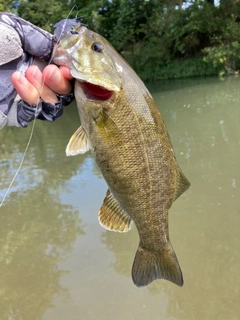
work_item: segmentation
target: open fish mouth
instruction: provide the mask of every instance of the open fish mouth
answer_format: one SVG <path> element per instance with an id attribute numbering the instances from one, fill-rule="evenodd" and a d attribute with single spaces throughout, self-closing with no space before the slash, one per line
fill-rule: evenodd
<path id="1" fill-rule="evenodd" d="M 111 91 L 101 86 L 84 81 L 80 81 L 83 91 L 87 99 L 95 101 L 106 101 L 111 98 L 114 92 L 115 91 Z"/>

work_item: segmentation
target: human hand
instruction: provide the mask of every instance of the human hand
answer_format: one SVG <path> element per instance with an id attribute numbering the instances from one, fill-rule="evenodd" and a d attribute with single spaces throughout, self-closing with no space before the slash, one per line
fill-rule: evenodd
<path id="1" fill-rule="evenodd" d="M 26 76 L 17 71 L 12 74 L 12 82 L 14 86 L 21 98 L 18 103 L 17 112 L 17 122 L 23 127 L 27 127 L 29 122 L 36 118 L 43 120 L 54 121 L 62 115 L 63 111 L 63 107 L 69 104 L 73 98 L 72 85 L 70 81 L 72 77 L 68 68 L 64 67 L 59 68 L 54 65 L 49 65 L 44 68 L 42 73 L 36 65 L 31 65 L 26 72 Z"/>
<path id="2" fill-rule="evenodd" d="M 56 65 L 50 64 L 44 68 L 42 73 L 37 66 L 33 65 L 28 68 L 25 76 L 19 71 L 14 72 L 12 76 L 12 82 L 16 90 L 22 99 L 29 104 L 37 104 L 40 98 L 46 102 L 53 103 L 53 104 L 58 102 L 58 97 L 57 99 L 56 93 L 61 94 L 69 94 L 72 90 L 72 85 L 70 81 L 72 77 L 67 67 L 61 66 L 59 69 Z"/>

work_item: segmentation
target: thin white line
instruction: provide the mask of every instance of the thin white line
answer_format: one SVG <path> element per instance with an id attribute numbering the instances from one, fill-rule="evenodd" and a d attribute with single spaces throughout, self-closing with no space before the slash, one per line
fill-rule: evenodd
<path id="1" fill-rule="evenodd" d="M 28 141 L 24 152 L 20 163 L 18 168 L 8 188 L 0 204 L 0 208 L 1 208 L 14 182 L 21 168 L 27 152 L 29 146 L 32 138 L 35 125 L 35 123 L 36 119 L 34 119 L 31 131 L 30 136 Z"/>

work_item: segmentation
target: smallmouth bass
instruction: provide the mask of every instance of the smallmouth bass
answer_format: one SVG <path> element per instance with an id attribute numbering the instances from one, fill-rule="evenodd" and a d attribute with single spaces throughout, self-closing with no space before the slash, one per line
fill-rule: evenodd
<path id="1" fill-rule="evenodd" d="M 176 161 L 171 143 L 162 118 L 151 95 L 143 83 L 133 70 L 105 38 L 83 26 L 79 25 L 64 39 L 58 45 L 54 60 L 55 64 L 68 66 L 72 75 L 76 80 L 74 91 L 82 126 L 72 135 L 66 150 L 67 155 L 74 155 L 84 153 L 90 149 L 109 188 L 98 215 L 100 224 L 108 230 L 126 232 L 132 228 L 132 221 L 136 226 L 140 237 L 140 241 L 132 267 L 132 278 L 135 285 L 139 287 L 145 286 L 157 279 L 166 279 L 182 287 L 183 281 L 181 269 L 169 238 L 168 221 L 168 212 L 175 200 L 190 187 L 190 183 L 182 172 Z"/>

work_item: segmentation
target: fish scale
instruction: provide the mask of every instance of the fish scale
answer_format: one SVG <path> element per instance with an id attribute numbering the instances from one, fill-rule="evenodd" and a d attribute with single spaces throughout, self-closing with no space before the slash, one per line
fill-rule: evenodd
<path id="1" fill-rule="evenodd" d="M 75 48 L 69 47 L 69 43 L 73 42 L 71 35 L 58 45 L 55 58 L 55 63 L 69 65 L 71 74 L 75 77 L 75 95 L 82 126 L 73 135 L 66 149 L 67 155 L 74 155 L 91 150 L 93 157 L 98 165 L 109 188 L 99 212 L 99 223 L 108 230 L 126 232 L 131 229 L 133 220 L 137 228 L 140 240 L 132 268 L 132 276 L 134 284 L 139 287 L 147 285 L 157 279 L 166 279 L 180 286 L 183 285 L 182 273 L 175 253 L 170 242 L 168 224 L 168 211 L 176 199 L 191 186 L 176 162 L 171 142 L 162 118 L 150 93 L 134 71 L 109 43 L 106 39 L 83 26 L 75 29 L 79 33 Z M 102 92 L 100 100 L 98 92 Z"/>

